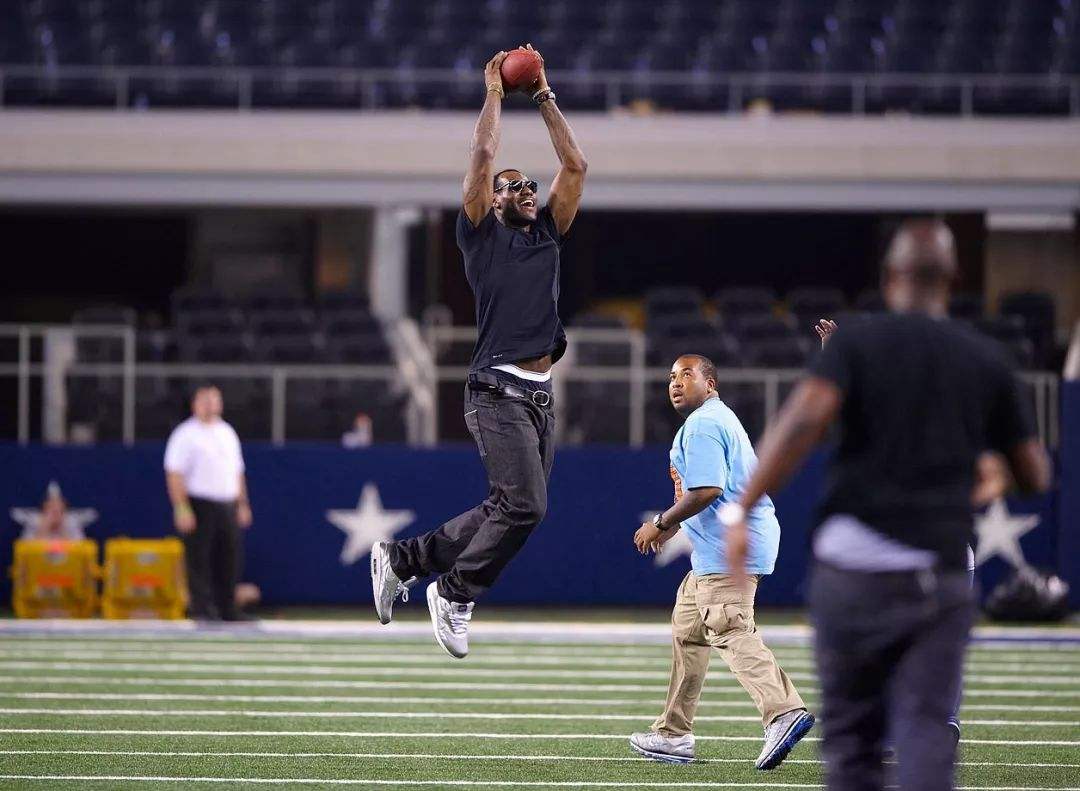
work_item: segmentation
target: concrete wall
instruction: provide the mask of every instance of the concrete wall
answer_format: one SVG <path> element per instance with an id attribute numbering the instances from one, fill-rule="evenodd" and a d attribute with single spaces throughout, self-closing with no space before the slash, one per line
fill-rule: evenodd
<path id="1" fill-rule="evenodd" d="M 988 209 L 1068 210 L 1080 207 L 1080 121 L 797 117 L 650 116 L 568 113 L 591 164 L 586 203 L 595 207 L 840 208 L 974 210 Z M 353 206 L 385 203 L 456 204 L 475 115 L 468 113 L 374 112 L 370 113 L 5 111 L 0 116 L 0 201 L 12 203 L 109 203 L 291 205 Z M 500 164 L 520 167 L 547 184 L 557 165 L 543 124 L 533 111 L 505 112 Z"/>

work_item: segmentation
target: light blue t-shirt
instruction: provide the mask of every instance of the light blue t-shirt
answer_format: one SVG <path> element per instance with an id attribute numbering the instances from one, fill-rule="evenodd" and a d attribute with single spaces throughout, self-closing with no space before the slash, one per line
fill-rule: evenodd
<path id="1" fill-rule="evenodd" d="M 711 398 L 689 416 L 676 434 L 670 453 L 671 471 L 677 499 L 687 490 L 702 487 L 717 487 L 723 490 L 722 495 L 703 511 L 681 524 L 692 542 L 692 569 L 696 575 L 728 573 L 724 535 L 725 529 L 719 519 L 719 511 L 725 503 L 738 503 L 757 464 L 756 454 L 745 430 L 734 412 L 718 398 Z M 772 573 L 779 548 L 780 530 L 772 500 L 766 494 L 747 515 L 748 537 L 747 573 L 761 575 Z"/>

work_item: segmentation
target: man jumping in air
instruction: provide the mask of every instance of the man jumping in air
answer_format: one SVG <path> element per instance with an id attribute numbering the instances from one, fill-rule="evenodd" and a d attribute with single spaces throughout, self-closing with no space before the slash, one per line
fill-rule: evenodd
<path id="1" fill-rule="evenodd" d="M 757 581 L 773 571 L 779 547 L 780 529 L 771 500 L 763 498 L 748 517 L 755 540 L 755 554 L 747 565 L 752 581 L 746 589 L 739 589 L 729 574 L 725 558 L 725 530 L 717 517 L 725 504 L 737 502 L 756 465 L 755 451 L 737 416 L 718 398 L 716 366 L 704 356 L 688 354 L 676 360 L 670 372 L 669 399 L 685 422 L 676 435 L 670 454 L 676 501 L 673 506 L 639 528 L 633 539 L 640 552 L 656 551 L 680 529 L 686 530 L 693 546 L 692 568 L 680 586 L 672 615 L 673 649 L 671 678 L 665 709 L 647 732 L 634 733 L 629 740 L 633 751 L 657 761 L 686 764 L 694 759 L 693 722 L 713 648 L 717 649 L 759 710 L 765 729 L 765 741 L 755 766 L 763 771 L 777 767 L 813 726 L 814 718 L 762 639 L 754 623 L 754 600 Z"/>
<path id="2" fill-rule="evenodd" d="M 486 592 L 546 514 L 548 480 L 553 459 L 554 418 L 550 368 L 565 352 L 566 338 L 558 313 L 560 248 L 579 208 L 587 164 L 541 68 L 538 80 L 528 89 L 547 127 L 561 166 L 551 185 L 547 204 L 540 209 L 537 183 L 517 169 L 493 170 L 499 145 L 501 108 L 505 93 L 499 69 L 507 52 L 499 52 L 485 65 L 486 99 L 472 139 L 470 164 L 463 184 L 463 206 L 457 220 L 457 242 L 464 258 L 466 276 L 475 297 L 478 333 L 465 392 L 465 422 L 477 445 L 488 474 L 489 493 L 486 501 L 421 537 L 376 544 L 372 552 L 371 571 L 375 605 L 381 623 L 391 622 L 393 601 L 417 578 L 439 575 L 426 589 L 436 642 L 453 657 L 462 658 L 468 653 L 468 625 L 476 598 Z"/>

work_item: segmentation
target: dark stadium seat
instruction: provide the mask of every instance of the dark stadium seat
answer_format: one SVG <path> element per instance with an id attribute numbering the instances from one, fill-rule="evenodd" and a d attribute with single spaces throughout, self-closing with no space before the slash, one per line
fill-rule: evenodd
<path id="1" fill-rule="evenodd" d="M 1055 344 L 1056 316 L 1053 298 L 1048 293 L 1032 292 L 1006 294 L 1000 299 L 999 312 L 1003 318 L 1014 317 L 1021 319 L 1024 330 L 1033 347 L 1036 363 L 1041 365 L 1048 362 L 1054 350 Z"/>
<path id="2" fill-rule="evenodd" d="M 281 71 L 255 79 L 252 96 L 257 105 L 307 107 L 404 106 L 463 107 L 476 71 L 490 53 L 512 41 L 532 40 L 561 71 L 560 98 L 566 106 L 601 109 L 613 98 L 620 102 L 642 99 L 683 110 L 726 110 L 733 96 L 714 78 L 736 72 L 754 75 L 741 86 L 743 104 L 760 98 L 780 109 L 812 108 L 849 112 L 852 102 L 850 85 L 776 83 L 776 73 L 883 75 L 891 80 L 868 83 L 867 108 L 958 113 L 962 99 L 957 83 L 903 84 L 892 81 L 894 75 L 1074 75 L 1080 72 L 1080 39 L 1075 2 L 999 2 L 995 0 L 792 0 L 788 2 L 671 0 L 662 3 L 619 0 L 601 3 L 439 0 L 354 1 L 350 0 L 171 1 L 95 0 L 69 3 L 31 0 L 0 17 L 0 63 L 40 65 L 43 73 L 31 78 L 9 76 L 4 80 L 7 103 L 105 105 L 115 102 L 115 87 L 109 78 L 55 79 L 48 66 L 75 64 L 221 68 L 223 76 L 182 79 L 166 74 L 131 81 L 131 101 L 137 106 L 226 106 L 237 103 L 240 89 L 232 67 L 267 66 Z M 979 86 L 974 91 L 974 107 L 979 112 L 1067 113 L 1068 85 L 1050 82 L 1043 89 Z M 398 79 L 373 83 L 355 78 L 299 78 L 289 69 L 326 66 L 399 70 Z M 593 78 L 596 71 L 625 70 L 628 78 L 612 93 Z M 455 69 L 450 85 L 419 78 L 414 70 L 427 67 Z M 651 71 L 685 71 L 687 80 L 662 88 L 648 78 Z"/>
<path id="3" fill-rule="evenodd" d="M 843 294 L 839 289 L 817 288 L 800 288 L 788 292 L 786 300 L 791 313 L 796 317 L 797 325 L 796 330 L 810 330 L 821 318 L 831 318 L 838 314 L 846 308 L 846 301 Z"/>
<path id="4" fill-rule="evenodd" d="M 772 289 L 762 288 L 743 287 L 725 289 L 717 293 L 714 298 L 714 302 L 725 320 L 747 314 L 757 314 L 770 312 L 777 301 L 777 295 Z"/>
<path id="5" fill-rule="evenodd" d="M 755 367 L 774 368 L 798 368 L 805 364 L 811 347 L 810 342 L 802 339 L 790 337 L 779 337 L 771 339 L 751 341 L 746 344 L 744 355 L 747 364 Z"/>
<path id="6" fill-rule="evenodd" d="M 250 311 L 247 317 L 249 330 L 256 336 L 281 335 L 296 335 L 310 333 L 315 325 L 314 315 L 309 309 L 303 308 L 295 309 L 267 309 Z"/>

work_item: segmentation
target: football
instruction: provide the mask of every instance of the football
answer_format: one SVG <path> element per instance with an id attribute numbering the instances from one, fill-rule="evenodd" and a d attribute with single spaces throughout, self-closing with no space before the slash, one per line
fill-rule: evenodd
<path id="1" fill-rule="evenodd" d="M 540 57 L 533 51 L 522 49 L 515 49 L 508 54 L 501 64 L 500 72 L 504 87 L 508 90 L 514 90 L 532 85 L 539 77 L 541 66 Z"/>

